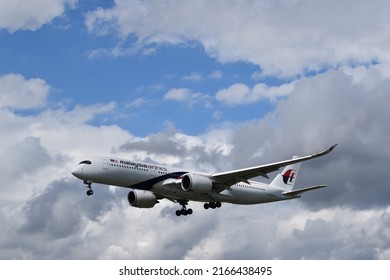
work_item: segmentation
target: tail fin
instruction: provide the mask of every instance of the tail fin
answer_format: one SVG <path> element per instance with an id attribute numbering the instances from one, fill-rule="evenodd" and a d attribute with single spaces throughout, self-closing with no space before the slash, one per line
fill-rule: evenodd
<path id="1" fill-rule="evenodd" d="M 298 173 L 301 163 L 302 162 L 299 162 L 294 164 L 286 166 L 281 173 L 278 174 L 275 178 L 270 184 L 272 186 L 283 189 L 287 191 L 291 191 L 293 189 Z M 297 159 L 297 156 L 292 157 Z"/>

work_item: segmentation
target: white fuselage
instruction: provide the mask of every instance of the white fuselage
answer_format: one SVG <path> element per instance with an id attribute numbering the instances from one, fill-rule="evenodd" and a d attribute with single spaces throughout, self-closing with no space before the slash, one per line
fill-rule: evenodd
<path id="1" fill-rule="evenodd" d="M 128 188 L 138 190 L 144 190 L 152 192 L 158 197 L 176 200 L 190 200 L 204 202 L 208 202 L 212 200 L 223 202 L 238 204 L 256 204 L 296 198 L 296 197 L 282 195 L 284 190 L 270 185 L 252 181 L 248 183 L 244 182 L 238 182 L 218 193 L 214 189 L 207 193 L 201 193 L 183 190 L 178 184 L 166 184 L 169 180 L 173 181 L 178 180 L 188 171 L 152 164 L 136 162 L 118 158 L 108 157 L 94 157 L 86 164 L 79 164 L 72 170 L 72 174 L 78 178 L 85 181 Z M 211 175 L 194 172 L 193 174 L 209 177 Z"/>

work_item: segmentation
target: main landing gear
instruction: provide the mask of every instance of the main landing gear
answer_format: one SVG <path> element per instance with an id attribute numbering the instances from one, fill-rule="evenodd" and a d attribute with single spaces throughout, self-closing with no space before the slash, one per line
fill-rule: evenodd
<path id="1" fill-rule="evenodd" d="M 185 216 L 190 215 L 193 213 L 193 210 L 190 208 L 187 209 L 186 205 L 188 205 L 188 201 L 181 201 L 179 202 L 182 207 L 182 209 L 181 210 L 177 210 L 176 212 L 176 216 L 181 216 L 181 215 Z"/>
<path id="2" fill-rule="evenodd" d="M 89 196 L 93 195 L 93 191 L 91 185 L 92 185 L 92 181 L 88 180 L 84 180 L 84 182 L 85 186 L 86 184 L 87 190 L 86 194 Z"/>
<path id="3" fill-rule="evenodd" d="M 194 211 L 190 208 L 187 209 L 188 201 L 182 200 L 184 201 L 178 201 L 182 207 L 182 209 L 176 211 L 176 215 L 179 216 L 183 215 L 184 216 L 191 215 L 193 212 Z M 220 201 L 212 201 L 208 203 L 206 203 L 204 204 L 204 208 L 207 209 L 213 209 L 220 208 L 222 205 Z"/>
<path id="4" fill-rule="evenodd" d="M 205 202 L 204 207 L 206 210 L 210 208 L 213 209 L 220 208 L 222 205 L 220 201 L 212 201 L 208 203 L 206 203 Z"/>

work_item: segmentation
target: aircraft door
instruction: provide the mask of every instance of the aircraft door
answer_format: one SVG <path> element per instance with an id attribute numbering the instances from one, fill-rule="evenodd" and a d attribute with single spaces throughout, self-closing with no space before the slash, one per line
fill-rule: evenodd
<path id="1" fill-rule="evenodd" d="M 151 167 L 150 169 L 149 167 L 150 177 L 153 178 L 157 177 L 159 176 L 157 168 Z"/>
<path id="2" fill-rule="evenodd" d="M 108 170 L 109 168 L 108 160 L 107 159 L 103 159 L 102 162 L 102 166 L 103 170 Z"/>

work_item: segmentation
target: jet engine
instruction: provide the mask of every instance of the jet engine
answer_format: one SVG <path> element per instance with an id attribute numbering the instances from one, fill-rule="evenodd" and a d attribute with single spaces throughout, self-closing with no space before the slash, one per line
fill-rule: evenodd
<path id="1" fill-rule="evenodd" d="M 181 187 L 184 191 L 191 191 L 199 193 L 207 193 L 211 191 L 212 187 L 212 181 L 208 178 L 204 176 L 193 174 L 188 173 L 182 176 Z"/>
<path id="2" fill-rule="evenodd" d="M 158 201 L 156 197 L 152 192 L 141 190 L 133 190 L 128 193 L 128 201 L 131 206 L 141 208 L 152 208 Z"/>

